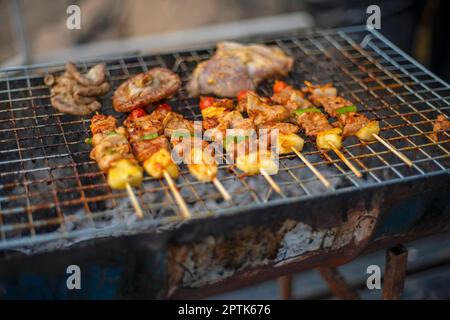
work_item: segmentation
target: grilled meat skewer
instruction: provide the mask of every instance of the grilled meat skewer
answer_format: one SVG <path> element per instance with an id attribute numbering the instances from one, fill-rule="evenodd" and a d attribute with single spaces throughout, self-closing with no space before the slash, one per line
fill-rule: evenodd
<path id="1" fill-rule="evenodd" d="M 251 147 L 251 141 L 257 144 L 256 127 L 252 119 L 244 117 L 228 99 L 217 99 L 210 97 L 202 97 L 200 101 L 200 108 L 202 111 L 202 115 L 206 116 L 208 120 L 204 123 L 205 135 L 211 135 L 213 140 L 220 140 L 229 157 L 234 160 L 238 169 L 250 175 L 258 174 L 263 170 L 270 174 L 278 172 L 278 167 L 273 158 L 269 150 L 259 150 Z M 208 117 L 213 114 L 213 117 Z"/>
<path id="2" fill-rule="evenodd" d="M 147 173 L 151 176 L 157 179 L 164 178 L 164 170 L 173 178 L 177 178 L 179 174 L 177 166 L 172 159 L 169 142 L 163 133 L 164 131 L 160 115 L 161 110 L 154 111 L 152 114 L 148 114 L 142 109 L 135 109 L 127 118 L 123 123 L 128 133 L 129 140 L 136 158 L 142 165 Z"/>
<path id="3" fill-rule="evenodd" d="M 327 150 L 331 149 L 329 143 L 333 143 L 336 148 L 342 147 L 341 129 L 332 127 L 328 122 L 328 120 L 317 108 L 309 108 L 310 105 L 299 98 L 303 96 L 300 91 L 295 101 L 284 99 L 285 105 L 279 105 L 271 106 L 265 99 L 258 96 L 253 92 L 248 92 L 240 97 L 240 104 L 246 104 L 245 108 L 248 114 L 262 123 L 267 122 L 290 122 L 300 127 L 304 130 L 306 135 L 316 137 L 316 143 L 318 148 Z M 288 136 L 285 140 L 290 140 Z M 297 143 L 301 142 L 297 138 Z M 282 101 L 280 98 L 278 101 Z"/>
<path id="4" fill-rule="evenodd" d="M 371 141 L 375 140 L 374 134 L 378 134 L 380 130 L 378 121 L 374 120 L 370 120 L 365 116 L 356 112 L 357 110 L 355 105 L 351 102 L 337 95 L 337 90 L 329 84 L 321 85 L 313 85 L 309 82 L 305 82 L 307 87 L 302 90 L 308 94 L 308 99 L 312 101 L 317 106 L 321 107 L 332 117 L 337 118 L 339 126 L 342 128 L 344 137 L 355 136 L 362 141 Z"/>
<path id="5" fill-rule="evenodd" d="M 123 127 L 117 127 L 117 120 L 112 116 L 98 114 L 93 116 L 90 127 L 93 137 L 86 142 L 92 143 L 93 148 L 90 154 L 91 159 L 95 160 L 98 164 L 101 170 L 107 173 L 107 181 L 109 186 L 114 189 L 125 189 L 128 184 L 132 186 L 137 186 L 141 184 L 143 177 L 142 170 L 132 153 L 131 147 L 127 139 L 126 133 Z"/>
<path id="6" fill-rule="evenodd" d="M 214 157 L 206 151 L 208 143 L 195 135 L 194 121 L 186 119 L 180 114 L 173 112 L 169 104 L 164 104 L 159 106 L 156 110 L 162 109 L 168 111 L 167 112 L 163 119 L 164 133 L 171 143 L 173 148 L 187 165 L 189 172 L 198 180 L 204 182 L 212 182 L 216 177 L 218 169 Z"/>

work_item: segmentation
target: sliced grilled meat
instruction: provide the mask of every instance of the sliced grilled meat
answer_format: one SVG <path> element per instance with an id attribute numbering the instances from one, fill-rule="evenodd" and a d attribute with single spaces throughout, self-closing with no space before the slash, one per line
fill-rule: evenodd
<path id="1" fill-rule="evenodd" d="M 110 90 L 110 84 L 105 81 L 105 65 L 99 64 L 92 67 L 86 74 L 82 74 L 78 71 L 73 63 L 66 64 L 66 72 L 59 76 L 46 75 L 44 79 L 45 84 L 51 87 L 51 102 L 53 107 L 64 113 L 75 115 L 86 115 L 91 113 L 100 109 L 101 105 L 96 98 L 105 94 Z"/>

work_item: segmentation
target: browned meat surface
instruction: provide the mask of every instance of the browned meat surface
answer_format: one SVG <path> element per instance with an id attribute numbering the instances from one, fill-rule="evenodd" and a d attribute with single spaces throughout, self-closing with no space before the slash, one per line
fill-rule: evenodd
<path id="1" fill-rule="evenodd" d="M 242 90 L 254 90 L 260 81 L 272 77 L 280 75 L 287 75 L 292 68 L 293 64 L 293 59 L 289 57 L 278 47 L 254 44 L 248 45 L 244 45 L 233 42 L 222 42 L 217 45 L 217 50 L 214 56 L 210 59 L 199 64 L 194 71 L 187 86 L 188 91 L 191 96 L 197 96 L 203 94 L 212 94 L 225 97 L 235 97 Z"/>
<path id="2" fill-rule="evenodd" d="M 44 79 L 45 84 L 51 87 L 51 102 L 53 107 L 64 113 L 75 115 L 86 115 L 91 113 L 100 109 L 101 105 L 96 98 L 105 94 L 110 90 L 110 84 L 105 81 L 105 67 L 102 63 L 94 66 L 85 74 L 81 74 L 72 62 L 66 65 L 66 70 L 61 76 L 46 75 Z"/>
<path id="3" fill-rule="evenodd" d="M 305 83 L 306 87 L 302 89 L 302 91 L 308 94 L 308 99 L 314 104 L 318 106 L 322 105 L 318 99 L 320 99 L 324 97 L 333 97 L 337 96 L 337 89 L 333 87 L 331 83 L 329 83 L 322 85 L 314 85 L 307 81 L 305 81 Z"/>
<path id="4" fill-rule="evenodd" d="M 269 132 L 272 130 L 277 129 L 279 133 L 286 134 L 295 133 L 299 132 L 300 128 L 297 125 L 289 123 L 283 122 L 268 122 L 258 126 L 258 130 L 259 129 L 267 130 Z"/>
<path id="5" fill-rule="evenodd" d="M 279 122 L 286 121 L 290 117 L 290 113 L 287 108 L 281 105 L 269 105 L 267 104 L 255 94 L 249 93 L 247 96 L 247 105 L 246 109 L 247 113 L 257 126 L 263 123 L 270 122 Z"/>
<path id="6" fill-rule="evenodd" d="M 219 124 L 219 120 L 226 114 L 235 109 L 235 104 L 233 100 L 229 99 L 217 99 L 210 97 L 201 97 L 200 103 L 200 107 L 203 119 L 202 123 L 204 130 L 214 129 Z"/>
<path id="7" fill-rule="evenodd" d="M 246 113 L 247 112 L 248 100 L 248 96 L 251 95 L 257 96 L 262 103 L 266 104 L 270 104 L 271 102 L 270 98 L 258 96 L 255 91 L 247 90 L 249 91 L 240 91 L 243 92 L 238 95 L 238 101 L 237 110 L 242 113 Z"/>
<path id="8" fill-rule="evenodd" d="M 436 120 L 433 126 L 433 133 L 430 135 L 431 137 L 434 141 L 438 141 L 439 139 L 439 133 L 441 133 L 444 131 L 450 130 L 450 120 L 449 120 L 443 115 L 439 115 L 436 119 Z"/>
<path id="9" fill-rule="evenodd" d="M 167 69 L 157 67 L 143 73 L 133 76 L 121 84 L 114 93 L 113 100 L 114 109 L 119 112 L 129 112 L 137 108 L 144 107 L 151 103 L 167 98 L 175 94 L 180 87 L 181 81 L 178 75 Z"/>
<path id="10" fill-rule="evenodd" d="M 316 101 L 318 105 L 322 106 L 327 113 L 332 117 L 336 117 L 340 115 L 337 112 L 338 109 L 349 106 L 353 105 L 353 103 L 340 96 L 327 96 L 325 97 L 317 98 Z"/>
<path id="11" fill-rule="evenodd" d="M 151 117 L 151 115 L 147 115 L 139 117 L 129 117 L 124 121 L 124 125 L 127 129 L 129 136 L 130 142 L 133 142 L 145 135 L 154 134 L 162 135 L 164 130 L 161 122 L 156 119 Z"/>
<path id="12" fill-rule="evenodd" d="M 169 112 L 165 117 L 163 121 L 164 131 L 164 135 L 168 138 L 176 138 L 176 134 L 174 137 L 174 133 L 178 134 L 179 137 L 184 136 L 189 136 L 194 133 L 194 121 L 186 119 L 180 114 L 173 112 Z"/>
<path id="13" fill-rule="evenodd" d="M 289 86 L 281 91 L 273 94 L 271 100 L 276 103 L 281 105 L 290 106 L 290 109 L 307 108 L 312 107 L 312 104 L 304 97 L 303 93 L 299 90 L 294 89 Z"/>
<path id="14" fill-rule="evenodd" d="M 117 125 L 117 119 L 112 116 L 103 115 L 99 114 L 100 115 L 94 115 L 91 120 L 90 128 L 93 134 L 102 133 L 107 133 L 114 130 L 114 129 Z"/>
<path id="15" fill-rule="evenodd" d="M 263 80 L 277 75 L 282 76 L 286 76 L 293 66 L 293 59 L 285 54 L 281 49 L 275 46 L 271 46 L 256 44 L 245 45 L 234 42 L 225 41 L 218 43 L 217 48 L 216 56 L 221 57 L 238 57 L 247 67 L 248 75 L 257 83 Z"/>
<path id="16" fill-rule="evenodd" d="M 369 119 L 365 116 L 364 115 L 353 112 L 349 112 L 339 116 L 339 124 L 341 127 L 343 131 L 343 137 L 346 137 L 355 135 L 358 131 L 364 127 L 369 123 Z"/>
<path id="17" fill-rule="evenodd" d="M 142 163 L 148 159 L 154 154 L 160 150 L 163 149 L 169 150 L 170 147 L 167 138 L 164 136 L 159 136 L 155 138 L 146 140 L 144 139 L 138 139 L 133 142 L 132 143 L 133 150 L 139 162 Z"/>
<path id="18" fill-rule="evenodd" d="M 137 163 L 131 151 L 131 147 L 127 139 L 126 133 L 123 127 L 116 127 L 117 123 L 115 118 L 111 116 L 101 115 L 94 115 L 91 121 L 92 142 L 93 148 L 90 153 L 90 158 L 97 162 L 101 170 L 107 172 L 114 164 L 116 162 L 123 159 L 127 159 L 132 163 Z"/>
<path id="19" fill-rule="evenodd" d="M 231 57 L 222 58 L 214 57 L 211 59 L 200 63 L 195 69 L 187 86 L 190 96 L 206 95 L 211 94 L 224 97 L 234 97 L 241 90 L 253 90 L 256 86 L 256 85 L 248 73 L 245 64 L 241 62 L 239 58 Z"/>
<path id="20" fill-rule="evenodd" d="M 306 135 L 311 136 L 316 136 L 320 132 L 333 129 L 333 127 L 329 124 L 328 120 L 324 114 L 316 112 L 306 112 L 299 115 L 297 115 L 294 120 L 295 123 L 302 127 Z"/>
<path id="21" fill-rule="evenodd" d="M 134 153 L 137 157 L 138 161 L 142 163 L 151 157 L 153 154 L 162 149 L 170 150 L 169 147 L 169 143 L 167 139 L 163 134 L 164 129 L 162 124 L 153 114 L 147 114 L 139 117 L 135 117 L 131 115 L 126 118 L 124 125 L 127 131 Z"/>

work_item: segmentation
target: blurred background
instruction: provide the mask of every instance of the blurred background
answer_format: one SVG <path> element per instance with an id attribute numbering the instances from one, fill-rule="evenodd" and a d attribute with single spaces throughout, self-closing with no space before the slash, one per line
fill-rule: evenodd
<path id="1" fill-rule="evenodd" d="M 414 57 L 446 81 L 450 81 L 450 43 L 449 39 L 450 23 L 446 15 L 450 12 L 450 2 L 435 0 L 397 0 L 381 1 L 347 0 L 326 1 L 321 0 L 102 0 L 0 0 L 0 67 L 35 63 L 74 60 L 124 51 L 141 50 L 151 52 L 179 49 L 219 40 L 294 30 L 303 28 L 322 27 L 326 28 L 365 24 L 368 16 L 366 10 L 369 5 L 376 4 L 381 8 L 381 33 L 406 52 Z M 450 280 L 450 235 L 445 234 L 408 244 L 409 255 L 408 274 L 405 289 L 405 298 L 422 299 L 435 298 L 450 299 L 450 289 L 447 284 Z M 358 288 L 362 297 L 367 299 L 380 298 L 380 292 L 365 290 L 366 269 L 369 264 L 384 265 L 384 251 L 362 257 L 339 269 L 353 287 Z M 311 270 L 294 276 L 294 298 L 333 298 L 316 271 Z M 215 297 L 230 299 L 262 299 L 279 297 L 277 281 L 271 281 Z M 66 27 L 67 7 L 74 4 L 81 8 L 81 30 L 70 30 Z"/>
<path id="2" fill-rule="evenodd" d="M 225 38 L 237 38 L 241 36 L 310 27 L 335 27 L 360 24 L 365 24 L 368 16 L 366 10 L 369 5 L 376 4 L 381 8 L 381 32 L 402 49 L 413 56 L 444 79 L 450 80 L 450 43 L 448 39 L 450 25 L 446 16 L 450 8 L 449 1 L 431 0 L 388 0 L 384 1 L 346 0 L 327 1 L 323 0 L 123 0 L 64 0 L 60 1 L 42 0 L 0 0 L 0 44 L 0 65 L 17 65 L 36 62 L 62 60 L 66 58 L 82 58 L 99 54 L 126 50 L 143 49 L 150 51 L 187 47 L 193 44 Z M 81 30 L 70 30 L 66 27 L 67 7 L 74 4 L 81 8 Z"/>

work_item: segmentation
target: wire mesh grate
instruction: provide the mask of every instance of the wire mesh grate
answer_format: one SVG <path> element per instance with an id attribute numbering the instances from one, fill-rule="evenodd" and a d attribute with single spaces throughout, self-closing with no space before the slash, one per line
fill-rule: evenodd
<path id="1" fill-rule="evenodd" d="M 334 154 L 319 152 L 307 138 L 303 153 L 314 166 L 332 182 L 332 188 L 326 189 L 302 161 L 292 154 L 280 157 L 280 172 L 273 177 L 283 190 L 283 196 L 273 192 L 261 176 L 245 177 L 232 166 L 225 164 L 219 166 L 218 178 L 233 197 L 232 202 L 225 202 L 211 185 L 196 181 L 189 173 L 185 165 L 181 165 L 181 174 L 176 183 L 195 218 L 232 213 L 290 201 L 298 201 L 343 191 L 349 192 L 384 184 L 439 174 L 448 174 L 450 166 L 450 135 L 446 132 L 438 143 L 431 140 L 432 123 L 440 113 L 450 116 L 450 87 L 400 51 L 375 31 L 366 31 L 362 26 L 344 29 L 313 31 L 281 36 L 274 39 L 256 39 L 261 42 L 277 45 L 295 58 L 295 68 L 287 78 L 289 83 L 299 86 L 306 80 L 314 82 L 332 82 L 343 96 L 356 104 L 359 110 L 371 118 L 380 120 L 381 136 L 414 161 L 410 168 L 378 142 L 361 143 L 354 138 L 346 138 L 344 152 L 363 174 L 363 178 L 357 178 Z M 34 65 L 0 70 L 0 249 L 83 235 L 92 235 L 112 230 L 131 231 L 177 222 L 177 208 L 166 183 L 146 176 L 143 185 L 135 190 L 145 214 L 144 220 L 137 220 L 125 191 L 113 191 L 108 187 L 104 174 L 100 172 L 96 163 L 89 158 L 90 146 L 83 143 L 89 135 L 89 118 L 61 114 L 50 105 L 49 91 L 43 82 L 43 75 L 48 72 L 63 72 L 63 65 Z M 159 55 L 129 55 L 103 60 L 107 67 L 109 80 L 114 88 L 130 76 L 157 66 L 166 67 L 178 73 L 185 84 L 196 64 L 207 59 L 215 52 L 213 48 Z M 189 98 L 183 88 L 177 96 L 168 102 L 189 119 L 201 120 L 197 99 Z M 116 115 L 122 121 L 125 115 L 115 113 L 111 105 L 112 92 L 102 98 L 103 113 Z M 260 85 L 260 93 L 270 95 L 271 80 Z M 84 72 L 98 60 L 77 64 Z"/>

